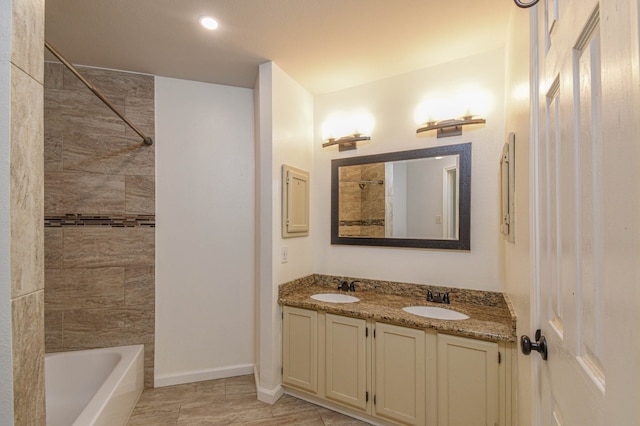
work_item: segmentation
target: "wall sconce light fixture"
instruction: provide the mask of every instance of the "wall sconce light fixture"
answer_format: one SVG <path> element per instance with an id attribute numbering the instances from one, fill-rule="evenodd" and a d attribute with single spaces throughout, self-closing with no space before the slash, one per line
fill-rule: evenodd
<path id="1" fill-rule="evenodd" d="M 359 133 L 355 133 L 354 135 L 341 137 L 337 139 L 333 138 L 328 138 L 327 142 L 323 143 L 322 147 L 328 147 L 334 145 L 338 145 L 339 152 L 340 151 L 352 150 L 357 148 L 356 142 L 370 140 L 369 136 L 360 135 Z"/>
<path id="2" fill-rule="evenodd" d="M 474 124 L 481 124 L 486 123 L 486 119 L 482 118 L 473 118 L 473 116 L 465 116 L 458 119 L 452 119 L 437 121 L 432 121 L 428 122 L 423 126 L 417 129 L 415 133 L 420 133 L 432 130 L 437 130 L 437 137 L 440 138 L 444 137 L 457 136 L 462 134 L 462 126 Z"/>
<path id="3" fill-rule="evenodd" d="M 462 135 L 462 126 L 487 123 L 485 117 L 491 110 L 493 99 L 491 93 L 483 89 L 468 85 L 454 92 L 443 95 L 431 94 L 420 104 L 416 108 L 414 112 L 414 118 L 419 127 L 415 133 L 421 133 L 437 129 L 437 137 L 439 138 Z"/>
<path id="4" fill-rule="evenodd" d="M 357 142 L 370 140 L 371 132 L 374 126 L 374 120 L 372 116 L 364 111 L 359 113 L 346 115 L 342 113 L 335 114 L 323 123 L 323 148 L 338 145 L 339 151 L 353 150 L 357 148 Z"/>

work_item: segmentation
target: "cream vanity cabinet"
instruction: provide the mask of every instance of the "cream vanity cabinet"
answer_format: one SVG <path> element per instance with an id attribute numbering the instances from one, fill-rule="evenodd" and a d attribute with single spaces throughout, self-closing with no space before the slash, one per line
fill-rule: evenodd
<path id="1" fill-rule="evenodd" d="M 283 384 L 310 397 L 312 401 L 336 404 L 349 410 L 378 418 L 383 424 L 396 424 L 441 426 L 508 425 L 506 415 L 505 362 L 499 363 L 499 357 L 505 358 L 505 345 L 438 333 L 292 307 L 283 306 Z"/>
<path id="2" fill-rule="evenodd" d="M 374 356 L 374 415 L 408 425 L 424 425 L 426 412 L 426 376 L 425 331 L 381 323 L 375 323 Z"/>
<path id="3" fill-rule="evenodd" d="M 320 348 L 324 361 L 324 397 L 329 400 L 340 403 L 360 411 L 367 412 L 368 408 L 369 371 L 370 345 L 368 345 L 368 326 L 365 320 L 329 314 L 325 314 L 325 336 L 324 349 Z"/>
<path id="4" fill-rule="evenodd" d="M 283 312 L 283 337 L 282 367 L 283 383 L 311 393 L 316 395 L 318 387 L 318 313 L 315 311 L 290 307 L 284 307 Z"/>
<path id="5" fill-rule="evenodd" d="M 405 424 L 418 425 L 424 424 L 425 405 L 425 339 L 423 331 L 385 324 L 376 323 L 374 328 L 365 320 L 329 314 L 325 315 L 325 348 L 319 350 L 324 357 L 324 398 L 363 412 Z M 373 346 L 370 337 L 374 337 Z M 375 371 L 372 375 L 372 366 Z"/>
<path id="6" fill-rule="evenodd" d="M 494 426 L 506 424 L 506 413 L 505 370 L 506 358 L 502 362 L 503 354 L 498 343 L 479 340 L 443 334 L 437 334 L 437 426 Z M 500 400 L 502 396 L 505 404 L 501 406 Z"/>

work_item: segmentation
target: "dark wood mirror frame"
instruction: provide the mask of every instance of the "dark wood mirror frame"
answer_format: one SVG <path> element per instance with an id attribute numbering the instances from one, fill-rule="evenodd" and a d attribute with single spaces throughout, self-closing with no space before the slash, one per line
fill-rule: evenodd
<path id="1" fill-rule="evenodd" d="M 470 218 L 471 184 L 471 143 L 441 146 L 414 150 L 332 160 L 331 179 L 331 244 L 420 248 L 447 250 L 470 250 Z M 457 240 L 437 239 L 393 238 L 371 237 L 347 237 L 339 235 L 339 168 L 345 166 L 380 163 L 442 156 L 459 155 L 459 231 Z"/>

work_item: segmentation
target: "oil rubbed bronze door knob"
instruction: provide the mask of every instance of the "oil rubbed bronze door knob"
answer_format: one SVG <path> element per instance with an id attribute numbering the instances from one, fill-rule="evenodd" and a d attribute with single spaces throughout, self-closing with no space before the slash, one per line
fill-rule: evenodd
<path id="1" fill-rule="evenodd" d="M 545 337 L 541 335 L 541 331 L 542 330 L 538 329 L 535 335 L 536 341 L 532 342 L 530 338 L 526 335 L 521 336 L 520 340 L 522 353 L 528 355 L 533 351 L 539 352 L 543 360 L 547 360 L 548 356 L 548 349 L 547 342 Z"/>

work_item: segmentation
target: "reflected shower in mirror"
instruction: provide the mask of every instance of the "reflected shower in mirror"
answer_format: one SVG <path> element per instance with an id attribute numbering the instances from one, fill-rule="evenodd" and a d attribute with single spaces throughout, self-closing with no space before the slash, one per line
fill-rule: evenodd
<path id="1" fill-rule="evenodd" d="M 471 144 L 460 144 L 410 151 L 336 160 L 332 161 L 332 244 L 345 244 L 412 247 L 469 250 L 469 241 Z"/>

